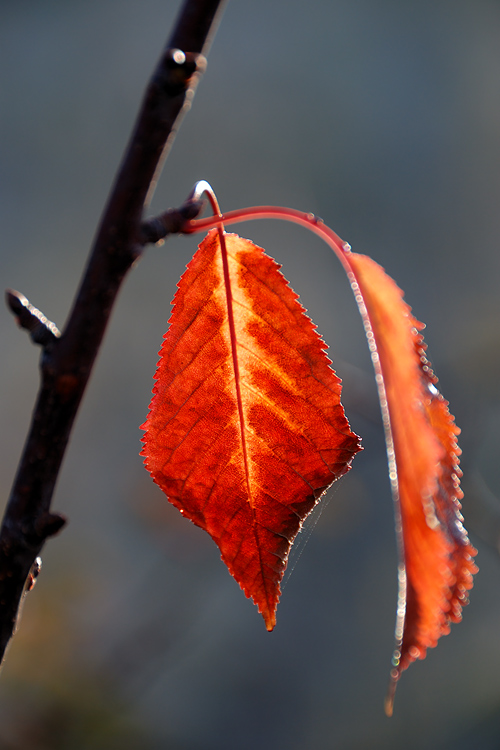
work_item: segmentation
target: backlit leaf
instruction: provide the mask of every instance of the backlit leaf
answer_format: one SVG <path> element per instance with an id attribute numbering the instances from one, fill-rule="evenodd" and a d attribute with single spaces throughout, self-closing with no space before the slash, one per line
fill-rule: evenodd
<path id="1" fill-rule="evenodd" d="M 350 429 L 340 402 L 341 385 L 325 353 L 326 347 L 273 260 L 250 241 L 214 230 L 208 234 L 179 282 L 169 327 L 162 346 L 153 395 L 143 437 L 145 465 L 168 498 L 185 516 L 212 535 L 229 570 L 245 592 L 257 605 L 270 631 L 275 626 L 275 613 L 290 547 L 303 522 L 327 487 L 349 469 L 353 456 L 359 449 L 358 438 Z"/>
<path id="2" fill-rule="evenodd" d="M 460 432 L 448 410 L 448 405 L 436 387 L 437 380 L 426 357 L 426 348 L 420 331 L 425 327 L 413 317 L 401 291 L 383 269 L 367 256 L 349 253 L 347 260 L 352 269 L 351 280 L 363 317 L 377 377 L 387 438 L 390 476 L 396 505 L 396 520 L 401 558 L 399 573 L 399 595 L 396 640 L 390 690 L 386 705 L 387 713 L 391 714 L 395 687 L 401 673 L 415 659 L 425 657 L 427 648 L 435 646 L 439 638 L 449 632 L 450 622 L 460 621 L 462 607 L 468 602 L 467 593 L 472 586 L 472 576 L 477 570 L 473 560 L 476 551 L 469 542 L 460 512 L 459 453 L 456 437 Z"/>

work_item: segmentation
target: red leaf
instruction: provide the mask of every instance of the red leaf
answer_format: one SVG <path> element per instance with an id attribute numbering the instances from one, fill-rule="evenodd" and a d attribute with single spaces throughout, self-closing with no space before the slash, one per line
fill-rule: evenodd
<path id="1" fill-rule="evenodd" d="M 448 410 L 448 404 L 436 388 L 437 380 L 425 355 L 426 348 L 420 331 L 425 327 L 413 317 L 401 291 L 383 269 L 367 256 L 349 253 L 347 260 L 353 271 L 351 280 L 363 316 L 377 376 L 387 437 L 390 475 L 395 501 L 400 553 L 398 618 L 396 628 L 396 646 L 393 659 L 392 683 L 386 705 L 387 712 L 391 714 L 395 688 L 402 671 L 415 659 L 425 657 L 427 648 L 435 646 L 439 638 L 449 632 L 449 623 L 461 620 L 461 608 L 468 603 L 467 592 L 473 585 L 472 576 L 477 570 L 472 558 L 476 553 L 463 526 L 459 500 L 463 495 L 459 486 L 459 449 L 456 440 L 459 430 Z"/>
<path id="2" fill-rule="evenodd" d="M 178 285 L 168 331 L 164 339 L 143 440 L 146 466 L 169 499 L 180 511 L 214 538 L 229 569 L 244 591 L 256 603 L 269 631 L 275 626 L 275 613 L 290 547 L 304 520 L 328 486 L 349 469 L 353 456 L 359 449 L 358 437 L 351 432 L 340 401 L 341 386 L 325 353 L 326 347 L 273 260 L 252 243 L 233 234 L 222 234 L 213 229 L 201 244 Z"/>

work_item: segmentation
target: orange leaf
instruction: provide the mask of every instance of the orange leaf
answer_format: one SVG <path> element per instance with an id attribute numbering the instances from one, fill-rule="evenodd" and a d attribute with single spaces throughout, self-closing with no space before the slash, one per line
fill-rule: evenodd
<path id="1" fill-rule="evenodd" d="M 390 715 L 396 685 L 401 673 L 415 659 L 425 657 L 427 648 L 435 646 L 439 638 L 449 632 L 449 623 L 461 620 L 461 608 L 468 603 L 467 592 L 473 585 L 472 576 L 477 570 L 472 558 L 476 553 L 463 526 L 459 500 L 463 495 L 459 486 L 459 449 L 456 440 L 459 430 L 448 410 L 448 404 L 436 388 L 437 380 L 426 357 L 426 348 L 420 331 L 425 327 L 413 317 L 401 291 L 383 269 L 367 256 L 349 253 L 346 258 L 353 271 L 351 279 L 363 317 L 379 386 L 388 447 L 390 476 L 396 505 L 396 520 L 400 551 L 398 618 L 396 628 L 396 645 L 386 710 Z"/>
<path id="2" fill-rule="evenodd" d="M 143 437 L 145 465 L 168 498 L 183 514 L 213 537 L 229 570 L 245 592 L 257 605 L 270 631 L 275 626 L 275 614 L 290 547 L 303 522 L 327 487 L 350 468 L 352 458 L 359 449 L 358 437 L 351 432 L 340 401 L 341 386 L 325 353 L 326 347 L 273 260 L 250 241 L 214 230 L 205 238 L 178 284 L 170 325 L 161 349 L 153 395 Z"/>

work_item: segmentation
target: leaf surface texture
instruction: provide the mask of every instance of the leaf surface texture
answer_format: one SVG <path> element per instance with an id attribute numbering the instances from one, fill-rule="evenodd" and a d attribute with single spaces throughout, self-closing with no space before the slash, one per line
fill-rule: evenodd
<path id="1" fill-rule="evenodd" d="M 325 353 L 326 346 L 273 260 L 251 241 L 213 229 L 203 241 L 179 282 L 168 330 L 161 349 L 151 404 L 143 438 L 145 465 L 168 498 L 185 516 L 209 533 L 220 549 L 222 558 L 245 593 L 255 601 L 270 631 L 275 626 L 275 614 L 290 547 L 304 520 L 328 486 L 347 471 L 356 452 L 360 449 L 358 437 L 351 431 L 340 402 L 341 385 Z"/>

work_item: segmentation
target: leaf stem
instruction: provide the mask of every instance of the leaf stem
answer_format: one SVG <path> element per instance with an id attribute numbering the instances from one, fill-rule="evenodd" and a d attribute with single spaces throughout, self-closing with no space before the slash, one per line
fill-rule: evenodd
<path id="1" fill-rule="evenodd" d="M 288 221 L 299 225 L 313 232 L 324 240 L 336 254 L 347 273 L 352 272 L 352 268 L 348 260 L 348 256 L 351 250 L 350 245 L 344 241 L 319 218 L 315 214 L 300 211 L 286 207 L 270 206 L 257 206 L 230 211 L 220 215 L 225 225 L 260 219 L 274 219 Z M 217 226 L 220 220 L 216 220 L 214 216 L 187 221 L 182 229 L 183 233 L 196 233 Z"/>

